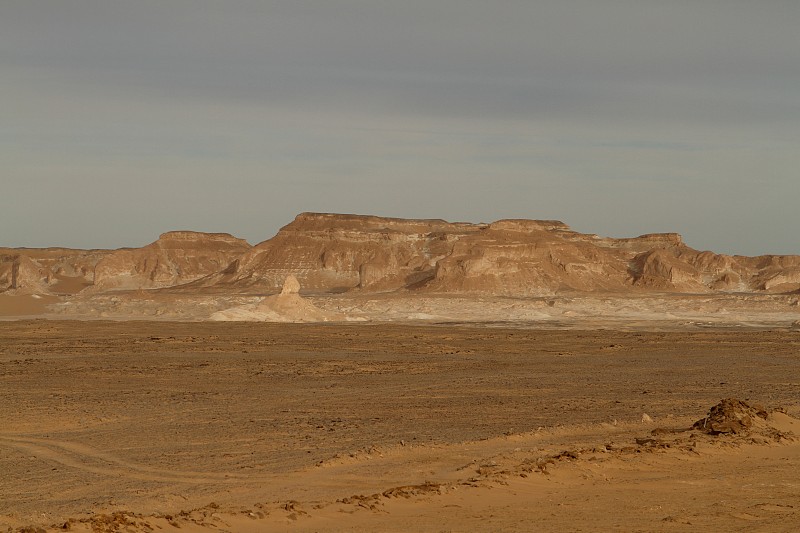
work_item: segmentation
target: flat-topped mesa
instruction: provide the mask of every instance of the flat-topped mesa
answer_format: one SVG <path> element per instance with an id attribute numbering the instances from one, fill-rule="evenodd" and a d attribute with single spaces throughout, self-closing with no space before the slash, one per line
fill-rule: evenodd
<path id="1" fill-rule="evenodd" d="M 760 258 L 746 261 L 689 248 L 678 233 L 653 233 L 625 239 L 604 238 L 571 230 L 565 223 L 554 220 L 503 219 L 489 224 L 452 223 L 439 219 L 402 219 L 363 215 L 319 213 L 302 213 L 269 240 L 259 244 L 225 270 L 198 282 L 204 286 L 229 287 L 242 291 L 261 293 L 279 291 L 288 274 L 294 275 L 308 292 L 341 292 L 354 289 L 372 292 L 398 290 L 518 296 L 548 295 L 563 291 L 685 291 L 690 292 L 772 290 L 790 288 L 795 279 L 794 272 L 781 276 L 781 265 L 795 265 L 788 259 Z M 769 273 L 760 276 L 759 269 Z"/>
<path id="2" fill-rule="evenodd" d="M 182 286 L 179 291 L 209 290 L 217 293 L 231 291 L 261 295 L 280 292 L 287 277 L 294 276 L 307 294 L 353 291 L 376 292 L 401 290 L 450 294 L 460 293 L 511 296 L 541 296 L 564 292 L 606 291 L 735 292 L 791 292 L 800 290 L 800 256 L 730 256 L 698 251 L 686 245 L 678 233 L 651 233 L 632 238 L 617 239 L 576 232 L 563 222 L 552 220 L 503 219 L 489 224 L 453 223 L 440 219 L 404 219 L 355 214 L 301 213 L 272 238 L 254 246 L 229 234 L 188 231 L 169 231 L 145 247 L 114 250 L 71 251 L 64 249 L 0 249 L 0 291 L 20 289 L 66 294 L 79 291 L 94 280 L 94 291 Z"/>
<path id="3" fill-rule="evenodd" d="M 642 252 L 657 248 L 667 248 L 686 247 L 680 234 L 676 233 L 648 233 L 637 237 L 627 238 L 602 238 L 598 240 L 598 245 L 614 248 L 623 248 Z"/>
<path id="4" fill-rule="evenodd" d="M 684 244 L 681 234 L 676 233 L 648 233 L 635 238 L 636 241 L 654 244 L 662 244 L 670 246 L 679 246 Z"/>
<path id="5" fill-rule="evenodd" d="M 147 246 L 158 246 L 162 248 L 197 248 L 208 246 L 219 249 L 224 248 L 230 248 L 238 250 L 251 248 L 248 242 L 243 239 L 237 238 L 228 233 L 210 233 L 182 230 L 162 233 L 156 241 Z"/>
<path id="6" fill-rule="evenodd" d="M 424 288 L 437 293 L 473 293 L 508 296 L 545 296 L 564 291 L 619 290 L 627 286 L 627 266 L 624 252 L 602 248 L 595 244 L 596 236 L 577 233 L 560 221 L 538 220 L 502 220 L 493 223 L 483 232 L 466 235 L 455 244 L 452 253 L 437 262 L 434 279 Z"/>
<path id="7" fill-rule="evenodd" d="M 555 220 L 539 220 L 517 219 L 504 219 L 493 222 L 488 225 L 488 229 L 500 231 L 509 231 L 527 233 L 534 231 L 559 231 L 572 232 L 571 228 L 563 222 Z"/>
<path id="8" fill-rule="evenodd" d="M 251 252 L 242 257 L 237 266 L 207 281 L 214 283 L 231 284 L 240 289 L 262 292 L 278 290 L 288 274 L 296 275 L 305 290 L 312 292 L 343 291 L 357 288 L 371 290 L 394 290 L 418 283 L 433 276 L 434 262 L 450 253 L 453 243 L 463 236 L 486 228 L 485 224 L 452 223 L 439 219 L 401 219 L 362 215 L 319 213 L 301 213 L 294 221 L 280 229 L 276 236 L 255 246 Z"/>
<path id="9" fill-rule="evenodd" d="M 369 215 L 318 213 L 307 212 L 297 215 L 293 222 L 281 228 L 280 232 L 307 232 L 314 231 L 333 232 L 340 231 L 361 233 L 386 232 L 396 232 L 408 234 L 424 234 L 433 232 L 474 231 L 484 228 L 486 224 L 476 224 L 456 222 L 448 222 L 442 219 L 407 219 L 375 216 Z"/>
<path id="10" fill-rule="evenodd" d="M 175 231 L 162 234 L 157 241 L 141 248 L 117 250 L 100 260 L 95 267 L 94 276 L 95 289 L 132 289 L 168 287 L 194 281 L 224 269 L 234 261 L 252 248 L 247 242 L 225 233 L 209 233 L 185 231 Z"/>

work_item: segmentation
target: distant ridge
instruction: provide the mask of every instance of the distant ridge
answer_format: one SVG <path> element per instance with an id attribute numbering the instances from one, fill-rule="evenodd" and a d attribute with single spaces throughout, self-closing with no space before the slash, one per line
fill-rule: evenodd
<path id="1" fill-rule="evenodd" d="M 93 250 L 0 248 L 0 290 L 18 293 L 65 293 L 87 290 L 97 292 L 168 288 L 183 291 L 247 294 L 277 293 L 288 276 L 295 276 L 305 292 L 318 293 L 407 291 L 424 293 L 473 294 L 522 297 L 550 295 L 567 292 L 786 293 L 800 290 L 800 255 L 732 256 L 691 249 L 677 233 L 647 234 L 633 238 L 614 239 L 576 232 L 563 222 L 552 220 L 505 219 L 486 224 L 454 223 L 439 219 L 405 219 L 353 214 L 302 213 L 270 239 L 253 246 L 228 234 L 181 231 L 166 232 L 146 247 L 115 250 Z"/>

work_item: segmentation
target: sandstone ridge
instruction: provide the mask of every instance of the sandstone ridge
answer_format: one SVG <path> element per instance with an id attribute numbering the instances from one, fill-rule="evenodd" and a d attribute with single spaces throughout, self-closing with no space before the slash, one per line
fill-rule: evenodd
<path id="1" fill-rule="evenodd" d="M 229 234 L 175 231 L 162 234 L 156 241 L 144 247 L 113 250 L 23 249 L 0 248 L 0 292 L 71 294 L 80 291 L 95 293 L 147 289 L 261 295 L 278 293 L 289 276 L 295 277 L 305 294 L 365 293 L 399 291 L 430 294 L 472 294 L 519 297 L 589 292 L 636 293 L 659 292 L 682 293 L 789 293 L 800 290 L 800 256 L 731 256 L 693 249 L 676 233 L 646 234 L 639 237 L 614 239 L 576 232 L 561 221 L 510 219 L 487 224 L 453 223 L 438 219 L 405 219 L 346 214 L 302 213 L 273 237 L 254 246 Z"/>
<path id="2" fill-rule="evenodd" d="M 186 231 L 174 231 L 162 234 L 158 240 L 142 248 L 118 250 L 100 260 L 96 266 L 94 274 L 94 285 L 96 289 L 132 289 L 169 287 L 193 281 L 223 269 L 238 257 L 251 248 L 247 242 L 224 233 L 206 233 Z"/>
<path id="3" fill-rule="evenodd" d="M 370 216 L 303 213 L 269 240 L 260 243 L 226 269 L 197 282 L 194 286 L 248 292 L 277 291 L 287 275 L 295 275 L 308 293 L 334 293 L 348 291 L 380 292 L 401 290 L 432 293 L 481 294 L 507 296 L 545 296 L 567 291 L 660 292 L 710 293 L 717 292 L 788 292 L 800 289 L 800 256 L 731 256 L 699 251 L 688 246 L 677 233 L 647 234 L 634 238 L 612 239 L 576 232 L 563 222 L 548 220 L 502 220 L 487 224 L 451 223 L 441 220 L 410 220 Z"/>
<path id="4" fill-rule="evenodd" d="M 112 252 L 107 250 L 84 250 L 61 248 L 41 248 L 37 249 L 27 248 L 0 248 L 0 293 L 5 292 L 15 294 L 73 294 L 93 285 L 95 267 L 101 259 Z"/>

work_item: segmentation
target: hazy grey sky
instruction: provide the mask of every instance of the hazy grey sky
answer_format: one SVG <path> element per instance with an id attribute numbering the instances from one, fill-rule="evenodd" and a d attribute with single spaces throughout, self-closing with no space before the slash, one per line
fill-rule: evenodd
<path id="1" fill-rule="evenodd" d="M 557 218 L 579 230 L 617 237 L 678 230 L 692 247 L 731 253 L 800 253 L 800 3 L 796 0 L 631 0 L 476 1 L 466 0 L 265 1 L 219 0 L 1 0 L 0 13 L 0 245 L 97 247 L 140 246 L 173 229 L 229 232 L 255 243 L 268 238 L 301 211 L 345 212 L 480 222 L 504 218 Z"/>

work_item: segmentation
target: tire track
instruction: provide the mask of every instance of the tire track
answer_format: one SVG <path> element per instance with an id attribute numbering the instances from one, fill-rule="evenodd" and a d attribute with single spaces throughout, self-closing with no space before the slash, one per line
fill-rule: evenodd
<path id="1" fill-rule="evenodd" d="M 9 436 L 0 435 L 0 446 L 6 446 L 31 455 L 39 459 L 56 463 L 74 469 L 110 477 L 124 477 L 136 480 L 175 483 L 202 484 L 206 483 L 215 484 L 228 482 L 259 481 L 259 477 L 233 473 L 227 473 L 192 471 L 171 471 L 133 463 L 122 459 L 110 453 L 101 451 L 86 445 L 75 442 L 40 438 Z"/>

